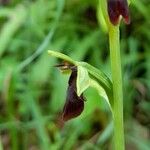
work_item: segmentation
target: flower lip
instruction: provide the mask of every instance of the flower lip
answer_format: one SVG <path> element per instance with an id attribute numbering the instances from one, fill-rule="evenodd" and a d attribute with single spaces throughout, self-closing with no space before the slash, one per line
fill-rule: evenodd
<path id="1" fill-rule="evenodd" d="M 75 66 L 71 68 L 72 72 L 68 82 L 67 96 L 66 101 L 64 106 L 63 111 L 62 119 L 65 121 L 67 121 L 80 115 L 82 112 L 84 108 L 84 98 L 82 93 L 81 96 L 78 96 L 77 93 L 76 85 L 77 75 L 77 67 Z"/>
<path id="2" fill-rule="evenodd" d="M 130 18 L 128 5 L 127 0 L 107 0 L 108 8 L 108 13 L 110 20 L 113 25 L 117 25 L 118 24 L 120 20 L 120 16 L 124 17 L 123 18 L 125 23 L 128 24 L 130 23 Z"/>
<path id="3" fill-rule="evenodd" d="M 67 62 L 64 62 L 62 63 L 54 66 L 57 67 L 62 71 L 63 71 L 63 72 L 68 70 L 72 72 L 71 73 L 68 83 L 67 95 L 65 105 L 64 105 L 62 117 L 63 121 L 67 121 L 80 115 L 82 112 L 84 108 L 84 100 L 85 102 L 84 97 L 82 93 L 81 96 L 78 96 L 77 93 L 76 83 L 77 77 L 77 67 L 72 64 L 71 64 Z"/>

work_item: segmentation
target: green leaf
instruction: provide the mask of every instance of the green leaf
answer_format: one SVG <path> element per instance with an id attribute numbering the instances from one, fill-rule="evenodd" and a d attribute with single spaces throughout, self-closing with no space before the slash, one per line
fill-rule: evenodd
<path id="1" fill-rule="evenodd" d="M 106 101 L 112 111 L 112 108 L 107 95 L 105 89 L 96 81 L 92 79 L 90 81 L 90 86 L 96 89 L 99 95 L 103 97 Z"/>
<path id="2" fill-rule="evenodd" d="M 21 29 L 20 28 L 23 24 L 26 19 L 25 19 L 27 14 L 25 13 L 27 13 L 24 7 L 25 6 L 20 5 L 18 6 L 11 12 L 8 20 L 4 25 L 0 31 L 0 58 L 5 51 L 10 42 L 17 31 L 17 30 Z"/>
<path id="3" fill-rule="evenodd" d="M 111 121 L 100 135 L 98 139 L 96 144 L 99 146 L 102 146 L 103 145 L 109 140 L 113 133 L 113 128 L 114 126 L 112 121 Z"/>
<path id="4" fill-rule="evenodd" d="M 90 83 L 90 78 L 88 74 L 88 72 L 84 67 L 80 66 L 78 66 L 77 70 L 78 68 L 77 75 L 77 84 L 76 82 L 77 86 L 77 95 L 79 96 L 89 87 Z"/>
<path id="5" fill-rule="evenodd" d="M 99 0 L 98 6 L 97 9 L 97 18 L 102 30 L 106 33 L 108 32 L 108 28 L 107 23 L 104 16 L 103 11 L 101 7 L 101 1 Z"/>

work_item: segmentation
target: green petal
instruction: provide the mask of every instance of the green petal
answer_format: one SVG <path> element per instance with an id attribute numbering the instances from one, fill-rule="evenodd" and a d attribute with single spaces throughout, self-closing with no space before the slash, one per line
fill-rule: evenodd
<path id="1" fill-rule="evenodd" d="M 85 67 L 79 66 L 78 66 L 77 70 L 78 68 L 77 75 L 77 95 L 79 96 L 89 87 L 90 83 L 90 77 L 89 77 L 87 69 L 83 68 Z"/>

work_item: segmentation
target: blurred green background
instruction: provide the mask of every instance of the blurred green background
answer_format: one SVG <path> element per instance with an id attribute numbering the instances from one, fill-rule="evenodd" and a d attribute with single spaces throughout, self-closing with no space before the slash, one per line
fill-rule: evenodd
<path id="1" fill-rule="evenodd" d="M 61 119 L 61 115 L 66 95 L 68 76 L 60 73 L 59 69 L 52 67 L 61 61 L 47 55 L 47 50 L 50 49 L 65 53 L 75 59 L 85 61 L 101 69 L 110 77 L 110 69 L 108 35 L 104 33 L 100 25 L 100 20 L 97 15 L 98 0 L 4 0 L 0 0 L 0 149 L 9 150 L 89 150 L 110 150 L 112 146 L 112 117 L 108 106 L 102 98 L 98 96 L 97 92 L 93 89 L 88 89 L 85 93 L 86 99 L 84 112 L 81 116 L 65 123 Z M 130 6 L 131 20 L 131 24 L 128 26 L 121 24 L 121 51 L 124 87 L 124 114 L 125 128 L 126 150 L 150 150 L 150 17 L 150 0 L 133 0 Z"/>

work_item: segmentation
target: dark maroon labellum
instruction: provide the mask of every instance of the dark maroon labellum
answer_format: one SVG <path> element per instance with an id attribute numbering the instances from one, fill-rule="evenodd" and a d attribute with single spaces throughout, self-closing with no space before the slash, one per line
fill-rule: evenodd
<path id="1" fill-rule="evenodd" d="M 63 116 L 62 116 L 64 121 L 66 121 L 70 119 L 74 118 L 80 115 L 82 112 L 84 108 L 84 99 L 83 94 L 80 96 L 77 95 L 76 83 L 77 75 L 77 68 L 75 67 L 71 69 L 73 70 L 72 71 L 68 84 L 67 96 L 63 111 Z"/>
<path id="2" fill-rule="evenodd" d="M 108 12 L 110 20 L 113 25 L 117 25 L 119 22 L 119 17 L 122 16 L 124 20 L 125 23 L 128 24 L 130 23 L 130 18 L 128 5 L 127 0 L 107 0 L 108 8 Z"/>

